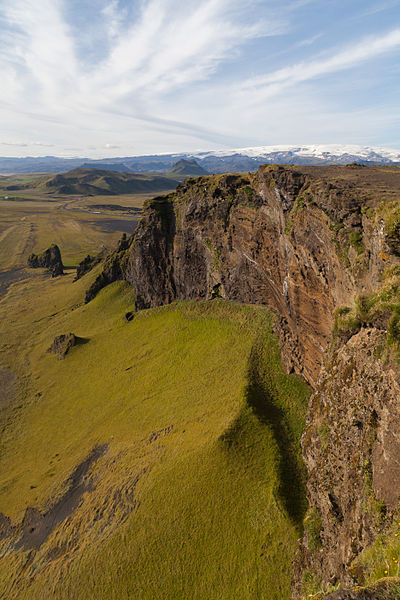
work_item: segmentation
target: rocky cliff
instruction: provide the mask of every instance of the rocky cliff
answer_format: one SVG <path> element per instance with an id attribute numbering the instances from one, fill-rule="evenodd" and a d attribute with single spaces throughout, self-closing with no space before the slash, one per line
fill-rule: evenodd
<path id="1" fill-rule="evenodd" d="M 332 172 L 311 168 L 300 171 L 281 167 L 263 167 L 256 174 L 206 177 L 186 181 L 174 194 L 154 199 L 149 205 L 135 235 L 123 276 L 135 287 L 137 309 L 152 307 L 175 300 L 212 298 L 216 296 L 247 303 L 265 304 L 275 309 L 280 315 L 285 358 L 288 365 L 304 375 L 308 381 L 315 384 L 321 367 L 323 355 L 331 335 L 335 308 L 349 303 L 356 292 L 373 290 L 387 264 L 386 255 L 390 255 L 381 225 L 373 222 L 362 213 L 373 202 L 354 176 L 364 169 L 341 168 Z"/>
<path id="2" fill-rule="evenodd" d="M 121 276 L 135 287 L 137 310 L 181 300 L 219 297 L 270 306 L 279 314 L 278 329 L 285 366 L 303 375 L 314 386 L 302 448 L 309 475 L 308 492 L 310 508 L 305 524 L 305 533 L 296 559 L 293 590 L 296 598 L 330 585 L 362 583 L 374 574 L 356 561 L 363 551 L 391 526 L 400 495 L 399 444 L 399 384 L 397 364 L 400 335 L 400 237 L 400 169 L 350 165 L 346 167 L 261 167 L 255 174 L 202 177 L 184 182 L 173 194 L 151 200 L 133 237 L 109 259 L 97 281 L 97 287 Z"/>

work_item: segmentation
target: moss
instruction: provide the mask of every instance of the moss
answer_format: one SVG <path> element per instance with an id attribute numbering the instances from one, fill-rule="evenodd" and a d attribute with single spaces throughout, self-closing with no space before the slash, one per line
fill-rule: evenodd
<path id="1" fill-rule="evenodd" d="M 213 265 L 214 269 L 218 269 L 221 253 L 221 248 L 215 248 L 210 239 L 206 238 L 204 241 L 205 246 L 211 251 L 214 255 Z"/>
<path id="2" fill-rule="evenodd" d="M 297 197 L 290 211 L 288 216 L 288 220 L 285 227 L 285 233 L 290 234 L 294 227 L 297 216 L 310 204 L 308 199 L 304 193 Z"/>
<path id="3" fill-rule="evenodd" d="M 364 253 L 365 249 L 363 242 L 361 233 L 357 232 L 352 232 L 350 235 L 349 242 L 350 240 L 350 245 L 354 247 L 357 252 L 358 256 Z"/>
<path id="4" fill-rule="evenodd" d="M 333 336 L 334 340 L 339 337 L 342 337 L 343 335 L 348 338 L 357 333 L 360 329 L 362 324 L 361 320 L 358 315 L 354 308 L 346 307 L 341 307 L 336 310 L 334 323 L 333 330 Z"/>
<path id="5" fill-rule="evenodd" d="M 308 568 L 303 574 L 301 590 L 302 598 L 308 598 L 312 596 L 314 597 L 314 600 L 321 598 L 319 593 L 322 587 L 322 580 L 321 576 L 316 574 L 315 572 Z M 315 595 L 318 594 L 318 596 Z"/>
<path id="6" fill-rule="evenodd" d="M 242 187 L 243 192 L 244 192 L 249 200 L 251 200 L 254 198 L 255 194 L 255 192 L 253 188 L 249 185 L 244 185 L 246 186 Z"/>
<path id="7" fill-rule="evenodd" d="M 330 429 L 328 425 L 326 423 L 322 423 L 318 428 L 318 433 L 321 445 L 322 452 L 323 451 L 324 451 L 328 448 L 330 441 Z"/>
<path id="8" fill-rule="evenodd" d="M 304 520 L 304 530 L 307 537 L 308 547 L 311 552 L 314 553 L 319 550 L 322 546 L 322 542 L 320 537 L 322 526 L 322 522 L 320 514 L 316 507 L 310 507 L 308 511 Z"/>

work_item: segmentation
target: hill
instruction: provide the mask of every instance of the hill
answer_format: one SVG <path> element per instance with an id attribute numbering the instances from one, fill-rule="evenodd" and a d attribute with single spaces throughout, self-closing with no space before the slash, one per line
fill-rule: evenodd
<path id="1" fill-rule="evenodd" d="M 171 600 L 178 598 L 252 599 L 266 593 L 269 600 L 289 599 L 292 561 L 305 508 L 304 471 L 301 465 L 299 439 L 303 429 L 308 387 L 296 377 L 285 375 L 280 364 L 278 344 L 272 333 L 273 317 L 265 308 L 247 307 L 225 302 L 184 303 L 140 313 L 129 323 L 123 317 L 133 307 L 132 287 L 119 281 L 106 288 L 88 305 L 80 304 L 84 291 L 96 275 L 96 270 L 72 284 L 72 274 L 53 280 L 42 277 L 12 287 L 0 305 L 0 331 L 7 340 L 7 352 L 2 354 L 3 367 L 11 367 L 21 382 L 17 403 L 3 404 L 1 415 L 3 430 L 0 461 L 0 544 L 3 556 L 0 566 L 0 597 L 41 600 L 45 589 L 58 599 L 160 598 Z M 56 335 L 73 331 L 79 341 L 62 360 L 46 352 Z"/>
<path id="2" fill-rule="evenodd" d="M 123 163 L 119 162 L 107 162 L 89 161 L 78 166 L 81 169 L 96 169 L 113 171 L 122 172 L 131 172 L 131 170 L 128 166 Z"/>
<path id="3" fill-rule="evenodd" d="M 52 194 L 60 194 L 71 195 L 75 194 L 92 195 L 111 195 L 141 193 L 155 193 L 172 189 L 178 184 L 177 180 L 159 175 L 149 174 L 131 174 L 100 169 L 94 169 L 76 168 L 64 174 L 59 174 L 40 184 L 47 191 Z"/>
<path id="4" fill-rule="evenodd" d="M 167 175 L 181 180 L 187 177 L 193 177 L 205 175 L 209 173 L 204 169 L 193 159 L 180 159 L 172 168 L 167 171 Z"/>
<path id="5" fill-rule="evenodd" d="M 138 229 L 107 256 L 86 257 L 75 284 L 67 266 L 65 276 L 51 280 L 40 274 L 11 285 L 0 303 L 0 337 L 1 342 L 0 403 L 0 597 L 41 600 L 45 589 L 58 599 L 77 598 L 157 598 L 305 600 L 310 597 L 334 600 L 399 600 L 400 404 L 400 168 L 391 166 L 368 167 L 352 163 L 346 166 L 263 166 L 255 173 L 205 176 L 187 180 L 172 193 L 147 200 Z"/>

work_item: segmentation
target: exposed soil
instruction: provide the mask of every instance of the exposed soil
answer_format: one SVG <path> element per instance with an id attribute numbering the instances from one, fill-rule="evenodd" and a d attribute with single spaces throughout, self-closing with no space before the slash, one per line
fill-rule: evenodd
<path id="1" fill-rule="evenodd" d="M 92 465 L 108 451 L 108 444 L 103 444 L 95 447 L 86 459 L 76 467 L 69 480 L 69 487 L 67 492 L 44 514 L 40 513 L 37 509 L 28 507 L 25 514 L 22 525 L 22 536 L 15 548 L 17 549 L 24 548 L 25 550 L 38 549 L 46 540 L 59 523 L 65 520 L 78 506 L 81 498 L 84 493 L 92 488 L 92 480 L 88 473 Z"/>
<path id="2" fill-rule="evenodd" d="M 4 408 L 8 406 L 9 404 L 15 396 L 15 383 L 16 379 L 13 373 L 9 369 L 0 369 L 0 411 Z"/>
<path id="3" fill-rule="evenodd" d="M 31 276 L 24 268 L 19 268 L 8 271 L 0 271 L 0 298 L 5 295 L 8 289 L 11 284 Z"/>

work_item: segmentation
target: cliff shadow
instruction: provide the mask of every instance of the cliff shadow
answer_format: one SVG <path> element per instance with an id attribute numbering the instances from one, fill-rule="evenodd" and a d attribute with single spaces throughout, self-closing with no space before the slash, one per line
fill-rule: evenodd
<path id="1" fill-rule="evenodd" d="M 271 429 L 279 451 L 279 455 L 277 467 L 279 480 L 278 496 L 289 517 L 297 527 L 302 528 L 302 523 L 307 509 L 306 488 L 306 471 L 301 456 L 300 440 L 291 431 L 288 418 L 283 407 L 279 405 L 279 388 L 274 385 L 273 378 L 268 376 L 268 363 L 266 363 L 262 354 L 262 345 L 258 341 L 253 347 L 250 354 L 247 374 L 248 382 L 246 389 L 246 400 L 259 420 Z"/>

